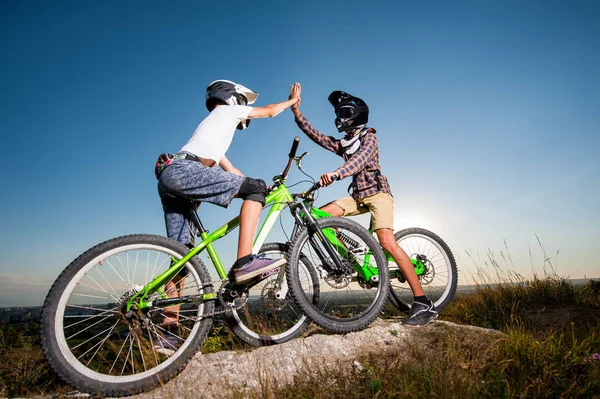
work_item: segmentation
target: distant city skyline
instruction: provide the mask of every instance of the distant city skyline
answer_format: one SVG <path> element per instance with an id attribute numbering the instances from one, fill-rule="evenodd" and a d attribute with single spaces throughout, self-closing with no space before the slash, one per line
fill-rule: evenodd
<path id="1" fill-rule="evenodd" d="M 599 277 L 600 173 L 600 3 L 588 1 L 465 1 L 303 2 L 173 2 L 147 1 L 57 2 L 4 0 L 0 5 L 1 92 L 0 97 L 0 146 L 4 150 L 0 218 L 0 306 L 41 305 L 53 280 L 80 253 L 108 238 L 133 233 L 166 234 L 152 169 L 160 152 L 178 152 L 207 113 L 203 103 L 206 85 L 217 78 L 237 81 L 260 93 L 256 106 L 285 100 L 294 81 L 303 84 L 301 112 L 323 133 L 339 137 L 327 97 L 332 90 L 343 90 L 364 99 L 370 107 L 369 125 L 376 129 L 380 144 L 382 171 L 389 179 L 395 198 L 395 229 L 418 226 L 433 230 L 447 242 L 459 261 L 459 283 L 470 283 L 491 250 L 503 269 L 510 267 L 525 276 L 550 270 L 545 258 L 550 257 L 559 274 L 573 278 Z M 301 136 L 300 151 L 310 151 L 302 166 L 314 178 L 341 165 L 341 159 L 319 148 L 299 131 L 289 110 L 270 120 L 255 120 L 247 130 L 237 133 L 226 156 L 245 174 L 268 180 L 282 168 L 293 137 Z M 199 211 L 205 225 L 212 230 L 237 214 L 242 201 L 235 201 L 227 211 L 207 204 Z M 318 205 L 346 195 L 348 179 L 321 191 Z M 236 233 L 217 246 L 227 268 L 234 261 Z M 307 178 L 293 169 L 290 184 Z M 268 240 L 285 239 L 281 231 Z M 291 218 L 283 222 L 289 234 Z"/>

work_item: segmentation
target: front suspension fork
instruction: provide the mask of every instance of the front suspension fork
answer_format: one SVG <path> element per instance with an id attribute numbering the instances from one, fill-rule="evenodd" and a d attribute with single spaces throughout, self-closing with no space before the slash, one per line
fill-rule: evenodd
<path id="1" fill-rule="evenodd" d="M 304 222 L 307 228 L 310 243 L 321 260 L 323 266 L 328 273 L 333 273 L 338 275 L 343 273 L 344 267 L 339 258 L 339 255 L 320 229 L 315 220 L 312 216 L 304 203 L 300 203 L 300 206 L 304 214 Z M 327 255 L 322 251 L 321 244 L 325 249 L 325 250 L 334 264 L 334 268 L 333 269 L 327 259 Z M 300 218 L 299 217 L 296 213 L 296 218 Z"/>

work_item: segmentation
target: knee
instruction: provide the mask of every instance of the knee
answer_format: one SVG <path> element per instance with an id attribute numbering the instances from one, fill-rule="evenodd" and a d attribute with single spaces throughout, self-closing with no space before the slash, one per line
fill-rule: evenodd
<path id="1" fill-rule="evenodd" d="M 385 250 L 389 252 L 391 250 L 396 246 L 398 245 L 392 232 L 391 231 L 387 232 L 383 232 L 380 230 L 378 230 L 378 236 L 380 244 Z"/>
<path id="2" fill-rule="evenodd" d="M 332 216 L 343 216 L 344 214 L 344 210 L 334 202 L 331 202 L 320 208 L 320 210 L 321 210 Z"/>
<path id="3" fill-rule="evenodd" d="M 267 189 L 266 183 L 261 179 L 257 179 L 246 177 L 243 181 L 238 192 L 237 197 L 246 200 L 250 200 L 255 201 L 260 203 L 264 206 L 266 201 Z"/>

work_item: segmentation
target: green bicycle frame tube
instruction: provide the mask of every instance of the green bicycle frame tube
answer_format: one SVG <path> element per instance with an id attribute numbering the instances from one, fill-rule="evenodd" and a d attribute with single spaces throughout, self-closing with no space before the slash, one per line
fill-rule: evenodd
<path id="1" fill-rule="evenodd" d="M 226 235 L 240 225 L 239 215 L 210 234 L 206 232 L 201 234 L 202 241 L 182 258 L 178 261 L 172 260 L 172 265 L 164 272 L 158 276 L 141 290 L 129 299 L 127 305 L 127 310 L 130 311 L 136 301 L 139 308 L 145 308 L 151 305 L 146 299 L 149 294 L 158 291 L 160 287 L 173 278 L 186 263 L 205 249 L 213 263 L 220 279 L 225 279 L 227 275 L 214 247 L 213 243 Z M 260 229 L 253 244 L 253 253 L 257 253 L 264 243 L 274 224 L 287 203 L 294 200 L 287 188 L 282 184 L 266 197 L 266 202 L 265 206 L 273 204 Z M 208 293 L 206 299 L 212 299 L 214 295 Z"/>
<path id="2" fill-rule="evenodd" d="M 370 252 L 364 256 L 364 262 L 363 266 L 356 270 L 367 282 L 371 276 L 377 274 L 377 269 L 370 266 Z M 345 253 L 344 246 L 338 241 L 334 234 L 328 234 L 324 232 L 329 240 L 343 256 Z M 425 271 L 425 267 L 422 261 L 411 258 L 411 261 L 415 269 L 417 276 L 423 275 Z M 332 216 L 320 209 L 314 207 L 310 209 L 311 215 L 314 219 L 319 219 L 325 217 Z M 395 263 L 395 259 L 388 252 L 384 250 L 387 260 Z M 368 230 L 372 233 L 374 231 Z"/>
<path id="3" fill-rule="evenodd" d="M 376 267 L 371 266 L 370 259 L 370 253 L 367 253 L 365 257 L 362 265 L 354 264 L 353 266 L 356 272 L 366 281 L 371 281 L 371 276 L 378 275 L 378 271 Z M 329 228 L 323 229 L 323 233 L 328 240 L 341 255 L 345 257 L 348 251 L 345 245 L 337 238 L 336 233 L 333 229 Z M 318 208 L 312 207 L 310 210 L 310 214 L 315 220 L 331 216 L 331 215 Z"/>

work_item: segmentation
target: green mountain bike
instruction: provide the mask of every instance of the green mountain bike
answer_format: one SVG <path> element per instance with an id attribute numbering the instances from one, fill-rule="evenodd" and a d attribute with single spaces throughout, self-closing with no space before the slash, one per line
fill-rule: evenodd
<path id="1" fill-rule="evenodd" d="M 458 268 L 452 252 L 446 242 L 435 233 L 420 227 L 412 227 L 397 231 L 394 235 L 396 240 L 410 258 L 417 276 L 425 293 L 434 303 L 437 310 L 441 311 L 448 306 L 456 292 L 458 280 Z M 386 251 L 381 248 L 384 252 L 389 265 L 390 290 L 389 301 L 402 312 L 409 312 L 414 297 L 412 291 L 398 266 L 392 256 Z M 311 216 L 316 220 L 323 218 L 330 217 L 330 215 L 314 207 L 314 199 L 311 193 L 319 187 L 318 182 L 303 195 L 305 208 L 310 209 Z M 338 330 L 332 326 L 328 326 L 327 321 L 321 318 L 319 312 L 315 315 L 310 309 L 319 305 L 311 305 L 299 303 L 301 309 L 322 327 L 338 332 L 347 332 Z M 358 246 L 341 233 L 339 241 L 345 245 Z M 368 254 L 364 261 L 369 262 Z M 290 276 L 293 282 L 295 276 Z M 294 254 L 290 253 L 291 260 Z M 339 288 L 340 281 L 336 282 Z"/>
<path id="2" fill-rule="evenodd" d="M 80 391 L 103 396 L 120 396 L 136 394 L 169 380 L 182 370 L 206 338 L 215 316 L 224 315 L 236 334 L 253 345 L 268 345 L 284 342 L 303 332 L 311 321 L 331 331 L 348 332 L 363 329 L 380 314 L 388 298 L 390 284 L 387 261 L 381 248 L 371 233 L 357 223 L 347 219 L 328 217 L 312 206 L 314 186 L 306 192 L 293 195 L 284 184 L 293 161 L 300 165 L 301 157 L 295 157 L 300 138 L 296 137 L 283 173 L 274 177 L 266 199 L 267 214 L 254 242 L 253 250 L 273 257 L 287 256 L 287 264 L 265 276 L 261 276 L 240 287 L 228 279 L 213 243 L 225 236 L 239 225 L 239 216 L 210 233 L 206 230 L 198 217 L 196 203 L 190 202 L 190 220 L 201 240 L 193 249 L 162 236 L 139 234 L 117 237 L 96 245 L 79 256 L 63 271 L 51 287 L 42 308 L 41 341 L 43 352 L 52 368 L 61 378 Z M 290 243 L 264 243 L 284 208 L 290 209 L 295 221 Z M 205 250 L 221 280 L 213 281 L 198 254 Z"/>

